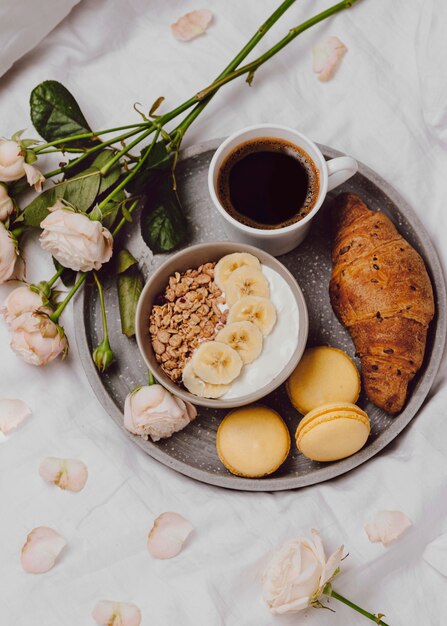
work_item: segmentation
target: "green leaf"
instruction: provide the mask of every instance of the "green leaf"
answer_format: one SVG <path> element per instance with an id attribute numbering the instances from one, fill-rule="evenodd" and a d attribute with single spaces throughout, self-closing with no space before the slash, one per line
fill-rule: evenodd
<path id="1" fill-rule="evenodd" d="M 39 195 L 24 209 L 24 225 L 34 227 L 39 227 L 41 222 L 48 214 L 48 209 L 53 206 L 58 199 L 63 199 L 81 211 L 87 211 L 93 204 L 97 196 L 100 185 L 100 171 L 96 168 L 88 168 L 76 176 L 67 180 L 57 184 Z"/>
<path id="2" fill-rule="evenodd" d="M 118 161 L 107 173 L 105 176 L 102 176 L 99 188 L 99 193 L 100 195 L 107 191 L 116 183 L 120 176 L 121 172 L 121 167 Z M 96 158 L 91 165 L 99 170 L 111 160 L 115 155 L 114 151 L 105 148 Z"/>
<path id="3" fill-rule="evenodd" d="M 136 260 L 130 252 L 126 249 L 122 249 L 118 254 L 117 263 L 117 274 L 121 274 L 125 272 L 131 267 L 137 264 Z"/>
<path id="4" fill-rule="evenodd" d="M 64 268 L 64 269 L 60 277 L 63 283 L 67 287 L 71 287 L 75 284 L 77 272 L 69 268 Z M 63 267 L 53 256 L 52 256 L 53 263 L 57 271 Z"/>
<path id="5" fill-rule="evenodd" d="M 92 132 L 80 108 L 72 94 L 60 82 L 49 80 L 41 83 L 31 91 L 30 102 L 30 115 L 34 126 L 39 133 L 48 143 L 65 137 Z M 90 146 L 98 140 L 89 138 L 69 142 L 71 147 L 81 147 Z"/>
<path id="6" fill-rule="evenodd" d="M 102 208 L 102 219 L 101 219 L 103 226 L 111 230 L 114 223 L 119 212 L 121 206 L 124 200 L 126 200 L 126 196 L 123 190 L 117 192 L 116 196 L 110 201 Z"/>
<path id="7" fill-rule="evenodd" d="M 153 147 L 149 156 L 145 162 L 142 168 L 127 186 L 126 190 L 133 194 L 141 194 L 146 192 L 148 187 L 153 183 L 159 171 L 167 171 L 171 169 L 172 156 L 168 152 L 164 141 L 158 141 Z M 148 146 L 142 150 L 141 157 L 143 157 L 149 147 Z"/>
<path id="8" fill-rule="evenodd" d="M 135 335 L 135 316 L 137 304 L 143 287 L 143 279 L 136 260 L 126 249 L 122 249 L 118 254 L 117 263 L 117 280 L 119 304 L 122 331 L 127 337 L 131 337 Z"/>
<path id="9" fill-rule="evenodd" d="M 172 250 L 176 247 L 185 239 L 187 231 L 187 223 L 182 211 L 176 191 L 172 188 L 172 178 L 169 171 L 159 175 L 158 186 L 154 191 L 152 203 L 148 203 L 143 209 L 141 217 L 141 232 L 144 240 L 154 253 L 167 252 Z"/>

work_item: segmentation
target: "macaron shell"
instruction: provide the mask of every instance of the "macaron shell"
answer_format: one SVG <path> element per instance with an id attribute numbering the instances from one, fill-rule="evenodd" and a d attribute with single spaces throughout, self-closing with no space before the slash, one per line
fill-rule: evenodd
<path id="1" fill-rule="evenodd" d="M 217 434 L 216 441 L 217 451 L 220 459 L 226 468 L 235 475 L 246 477 L 261 477 L 272 473 L 277 470 L 287 457 L 290 450 L 290 435 L 286 425 L 279 414 L 275 411 L 267 407 L 257 405 L 236 409 L 227 414 L 220 424 Z"/>
<path id="2" fill-rule="evenodd" d="M 370 425 L 368 415 L 355 405 L 339 405 L 332 403 L 310 412 L 304 417 L 296 431 L 296 440 L 298 449 L 307 457 L 315 461 L 324 462 L 340 460 L 354 454 L 364 446 L 370 433 Z"/>
<path id="3" fill-rule="evenodd" d="M 289 378 L 286 386 L 289 397 L 292 403 L 299 412 L 305 414 L 317 407 L 332 402 L 347 402 L 354 403 L 358 398 L 361 386 L 359 372 L 354 362 L 343 350 L 326 346 L 319 346 L 307 349 L 299 363 Z"/>

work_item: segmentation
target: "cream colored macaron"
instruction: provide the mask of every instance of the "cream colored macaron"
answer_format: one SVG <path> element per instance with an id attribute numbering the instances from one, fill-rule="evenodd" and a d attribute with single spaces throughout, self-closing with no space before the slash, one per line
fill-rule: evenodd
<path id="1" fill-rule="evenodd" d="M 221 461 L 230 472 L 236 475 L 246 477 L 260 477 L 268 475 L 276 471 L 287 458 L 290 448 L 290 435 L 285 423 L 279 414 L 268 407 L 259 405 L 252 405 L 233 410 L 225 416 L 218 429 L 216 440 L 217 451 Z"/>
<path id="2" fill-rule="evenodd" d="M 343 351 L 332 347 L 320 346 L 307 349 L 294 371 L 289 378 L 286 385 L 288 394 L 292 403 L 299 412 L 305 414 L 319 406 L 332 402 L 345 402 L 356 403 L 360 392 L 360 377 L 356 366 L 350 357 Z"/>
<path id="3" fill-rule="evenodd" d="M 301 420 L 295 435 L 297 446 L 300 452 L 312 460 L 323 462 L 340 460 L 354 454 L 364 446 L 370 433 L 370 422 L 367 414 L 357 406 L 351 403 L 329 403 L 311 411 Z"/>

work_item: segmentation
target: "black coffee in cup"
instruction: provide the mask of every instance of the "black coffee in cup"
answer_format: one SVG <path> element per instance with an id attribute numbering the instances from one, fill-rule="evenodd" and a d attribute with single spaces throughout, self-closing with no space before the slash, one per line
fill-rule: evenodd
<path id="1" fill-rule="evenodd" d="M 217 192 L 220 202 L 229 215 L 241 223 L 259 229 L 276 229 L 291 225 L 303 219 L 312 209 L 318 199 L 319 191 L 319 174 L 316 166 L 310 157 L 304 150 L 285 140 L 269 137 L 261 137 L 240 144 L 230 153 L 223 163 L 218 173 L 217 184 Z"/>

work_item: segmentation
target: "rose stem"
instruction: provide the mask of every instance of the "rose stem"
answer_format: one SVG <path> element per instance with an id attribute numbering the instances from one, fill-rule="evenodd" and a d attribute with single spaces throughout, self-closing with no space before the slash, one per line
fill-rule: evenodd
<path id="1" fill-rule="evenodd" d="M 103 289 L 98 277 L 96 271 L 93 271 L 93 276 L 97 286 L 100 303 L 102 319 L 104 337 L 103 338 L 103 343 L 109 344 L 108 329 L 104 300 Z M 110 346 L 108 345 L 108 346 L 110 350 Z"/>
<path id="2" fill-rule="evenodd" d="M 125 224 L 127 220 L 123 217 L 112 232 L 112 236 L 115 238 L 118 233 Z M 133 204 L 129 207 L 128 212 L 128 214 L 131 214 L 138 204 L 139 200 L 137 200 L 133 202 Z"/>
<path id="3" fill-rule="evenodd" d="M 334 589 L 330 588 L 328 591 L 324 590 L 323 593 L 338 600 L 373 621 L 380 626 L 389 626 L 384 622 L 377 616 L 365 610 L 360 607 L 336 592 Z"/>
<path id="4" fill-rule="evenodd" d="M 110 200 L 112 200 L 118 192 L 122 189 L 131 181 L 141 168 L 149 156 L 156 142 L 161 131 L 158 129 L 151 143 L 144 154 L 140 159 L 136 166 L 132 169 L 128 175 L 121 181 L 105 199 L 101 201 L 98 205 L 100 209 L 104 208 Z"/>
<path id="5" fill-rule="evenodd" d="M 47 281 L 45 281 L 49 288 L 51 288 L 59 277 L 60 277 L 63 272 L 66 268 L 65 269 L 62 265 L 53 276 Z"/>
<path id="6" fill-rule="evenodd" d="M 229 73 L 225 73 L 208 87 L 204 89 L 196 94 L 196 99 L 201 102 L 192 110 L 175 130 L 179 135 L 180 139 L 176 147 L 177 150 L 183 136 L 188 128 L 204 109 L 214 94 L 225 84 L 244 74 L 248 74 L 252 76 L 257 69 L 276 54 L 304 31 L 318 23 L 339 12 L 350 7 L 359 0 L 343 0 L 343 1 L 318 14 L 294 28 L 291 29 L 287 35 L 265 53 L 255 60 L 244 66 Z"/>
<path id="7" fill-rule="evenodd" d="M 66 306 L 73 296 L 84 282 L 87 276 L 87 272 L 82 272 L 77 281 L 65 298 L 57 307 L 53 314 L 50 317 L 51 320 L 56 323 Z"/>
<path id="8" fill-rule="evenodd" d="M 44 144 L 33 150 L 37 153 L 51 146 L 63 146 L 68 142 L 86 138 L 94 138 L 101 135 L 119 130 L 133 128 L 137 128 L 137 130 L 111 139 L 89 149 L 71 163 L 67 164 L 64 168 L 59 168 L 44 175 L 47 178 L 57 175 L 77 165 L 90 154 L 102 149 L 106 146 L 136 134 L 145 128 L 150 132 L 146 132 L 132 145 L 135 145 L 158 127 L 160 127 L 173 119 L 197 103 L 199 99 L 196 94 L 174 109 L 166 114 L 158 118 L 156 123 L 151 122 L 122 126 L 97 132 L 86 133 L 75 135 Z M 236 68 L 275 23 L 296 0 L 285 0 L 274 12 L 236 56 L 230 64 L 219 75 L 216 80 L 217 81 Z M 120 156 L 126 153 L 130 148 L 130 146 L 121 152 Z M 107 164 L 107 169 L 113 165 Z"/>

